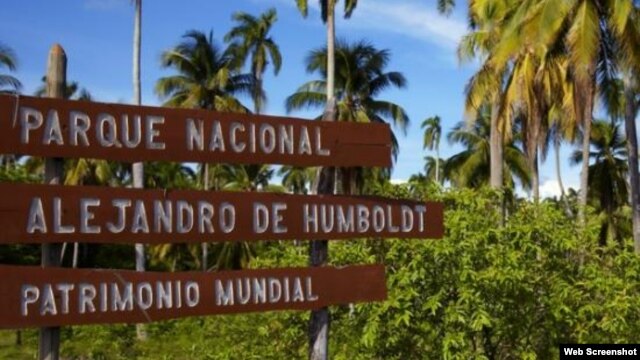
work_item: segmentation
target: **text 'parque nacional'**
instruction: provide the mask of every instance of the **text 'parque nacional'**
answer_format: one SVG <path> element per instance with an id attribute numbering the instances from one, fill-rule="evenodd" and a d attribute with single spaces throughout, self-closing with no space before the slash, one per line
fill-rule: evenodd
<path id="1" fill-rule="evenodd" d="M 70 241 L 93 242 L 132 242 L 165 243 L 172 242 L 269 240 L 371 237 L 426 238 L 440 238 L 443 233 L 442 223 L 443 211 L 441 204 L 394 200 L 371 197 L 311 196 L 258 193 L 141 190 L 92 187 L 74 187 L 1 184 L 0 189 L 0 225 L 4 230 L 0 235 L 0 243 L 22 242 L 30 243 Z"/>
<path id="2" fill-rule="evenodd" d="M 106 270 L 95 270 L 6 266 L 0 265 L 0 276 L 3 280 L 0 284 L 0 328 L 71 325 L 93 323 L 125 323 L 146 322 L 190 316 L 288 309 L 313 309 L 329 305 L 381 300 L 387 296 L 384 278 L 384 267 L 380 265 L 352 266 L 340 269 L 331 267 L 315 268 L 295 268 L 214 272 L 161 273 Z"/>
<path id="3" fill-rule="evenodd" d="M 345 166 L 391 166 L 391 140 L 389 126 L 382 124 L 331 123 L 288 118 L 242 114 L 221 113 L 205 110 L 160 108 L 42 98 L 5 96 L 0 96 L 0 153 L 16 153 L 41 156 L 70 157 L 90 157 L 131 162 L 153 160 L 242 163 L 273 163 L 306 166 L 324 165 Z"/>

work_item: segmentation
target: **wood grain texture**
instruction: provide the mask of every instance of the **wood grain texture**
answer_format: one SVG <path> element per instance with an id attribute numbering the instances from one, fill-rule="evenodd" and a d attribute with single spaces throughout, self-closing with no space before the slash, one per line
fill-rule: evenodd
<path id="1" fill-rule="evenodd" d="M 155 244 L 168 243 L 232 241 L 341 239 L 374 237 L 379 238 L 442 238 L 443 232 L 443 203 L 387 199 L 378 197 L 364 197 L 321 195 L 295 195 L 271 193 L 209 192 L 182 190 L 144 190 L 87 186 L 75 187 L 48 185 L 0 184 L 0 243 L 44 243 L 67 242 L 108 243 L 130 243 L 137 242 Z M 163 204 L 172 214 L 170 227 L 161 226 L 155 215 L 156 204 Z M 212 233 L 208 226 L 200 227 L 202 216 L 198 215 L 205 204 L 210 204 Z M 192 208 L 194 213 L 191 227 L 179 228 L 178 223 L 185 224 L 187 211 L 183 208 Z M 120 214 L 124 214 L 124 230 L 119 232 L 110 231 L 109 226 L 120 223 Z M 38 209 L 42 206 L 40 227 L 34 227 L 34 209 Z M 140 231 L 140 214 L 143 207 L 148 232 Z M 254 217 L 261 218 L 260 224 L 269 224 L 263 232 L 255 230 Z M 222 210 L 223 205 L 234 210 L 235 220 L 231 229 L 230 213 Z M 94 231 L 100 233 L 81 233 L 83 223 Z M 118 202 L 128 202 L 126 209 L 112 205 Z M 258 206 L 269 211 L 268 217 L 256 210 Z M 55 201 L 59 202 L 59 216 L 55 216 Z M 95 205 L 82 206 L 87 199 Z M 339 217 L 353 219 L 343 222 Z M 59 230 L 72 228 L 72 232 Z M 83 218 L 83 209 L 88 209 Z M 178 219 L 179 212 L 183 217 Z"/>
<path id="2" fill-rule="evenodd" d="M 383 265 L 368 265 L 343 267 L 289 268 L 212 272 L 189 272 L 167 273 L 85 269 L 74 269 L 9 266 L 0 265 L 0 324 L 0 328 L 19 328 L 43 326 L 61 326 L 87 324 L 128 323 L 143 323 L 183 317 L 279 310 L 307 310 L 332 305 L 385 300 L 387 292 Z M 253 288 L 253 279 L 277 289 L 270 282 L 280 283 L 280 293 L 267 289 L 264 300 L 257 292 L 241 295 L 248 298 L 245 304 L 241 304 L 238 283 L 248 280 Z M 161 300 L 157 291 L 158 284 L 172 289 L 171 304 Z M 230 280 L 235 290 L 233 303 L 222 301 L 228 292 L 220 292 L 218 284 L 222 284 L 225 291 Z M 113 287 L 117 287 L 125 305 L 112 308 Z M 131 285 L 131 307 L 126 300 L 125 290 Z M 198 289 L 197 304 L 189 303 L 195 296 L 194 287 Z M 302 292 L 295 295 L 297 278 L 300 282 L 298 287 Z M 106 307 L 100 304 L 106 300 Z"/>
<path id="3" fill-rule="evenodd" d="M 299 166 L 391 166 L 391 133 L 388 124 L 369 123 L 325 122 L 273 116 L 225 113 L 194 109 L 178 109 L 41 98 L 18 96 L 0 95 L 0 153 L 12 153 L 37 156 L 74 158 L 81 157 L 130 162 L 141 161 L 169 161 L 213 163 L 272 164 L 285 164 Z M 281 152 L 279 141 L 272 153 L 265 153 L 258 144 L 253 151 L 250 145 L 250 124 L 256 125 L 256 139 L 260 139 L 260 126 L 270 126 L 276 129 L 276 137 L 281 126 L 292 130 L 294 152 L 290 155 L 287 150 Z M 119 143 L 113 146 L 101 146 L 98 140 L 97 129 L 100 114 L 110 114 L 115 120 L 115 138 Z M 91 121 L 86 133 L 89 146 L 84 146 L 81 142 L 71 145 L 77 136 L 72 135 L 70 115 L 75 111 L 87 115 Z M 204 150 L 190 150 L 187 145 L 187 129 L 188 119 L 203 120 Z M 131 148 L 122 145 L 123 129 L 122 117 L 127 116 L 128 129 L 133 129 L 135 115 L 143 118 L 141 127 L 142 143 Z M 43 124 L 28 131 L 29 141 L 21 141 L 21 133 L 26 127 L 21 119 L 34 119 L 21 116 L 27 108 L 36 110 L 43 115 Z M 47 118 L 53 109 L 57 113 L 63 142 L 62 146 L 53 142 L 44 145 L 43 140 L 50 131 Z M 149 116 L 162 117 L 165 121 L 152 127 L 159 132 L 153 138 L 154 142 L 164 144 L 164 149 L 150 149 L 145 146 L 145 137 L 151 127 L 145 125 L 144 119 Z M 210 150 L 212 128 L 219 122 L 225 150 Z M 307 129 L 312 153 L 299 152 L 302 129 Z M 230 143 L 230 133 L 235 133 L 237 144 L 246 144 L 244 151 L 234 152 Z M 242 124 L 244 131 L 231 131 L 232 123 Z M 331 155 L 319 155 L 315 148 L 321 144 L 320 149 L 329 151 Z M 111 129 L 105 121 L 101 126 L 104 135 Z M 321 142 L 316 142 L 316 132 L 321 133 Z"/>

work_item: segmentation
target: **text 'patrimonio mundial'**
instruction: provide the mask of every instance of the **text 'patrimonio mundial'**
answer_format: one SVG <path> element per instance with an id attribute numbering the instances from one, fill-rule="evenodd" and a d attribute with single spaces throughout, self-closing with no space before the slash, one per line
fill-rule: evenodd
<path id="1" fill-rule="evenodd" d="M 34 313 L 40 316 L 53 316 L 73 313 L 81 315 L 95 313 L 131 312 L 138 309 L 145 310 L 153 308 L 158 310 L 169 309 L 194 308 L 200 305 L 202 292 L 201 285 L 196 281 L 172 280 L 174 281 L 142 281 L 138 282 L 124 281 L 102 282 L 97 284 L 85 283 L 46 283 L 41 285 L 23 284 L 20 291 L 20 314 L 25 317 Z M 320 299 L 313 289 L 313 280 L 311 276 L 285 276 L 283 277 L 241 277 L 229 279 L 214 279 L 212 288 L 214 292 L 212 298 L 215 306 L 253 305 L 268 304 L 314 302 Z"/>

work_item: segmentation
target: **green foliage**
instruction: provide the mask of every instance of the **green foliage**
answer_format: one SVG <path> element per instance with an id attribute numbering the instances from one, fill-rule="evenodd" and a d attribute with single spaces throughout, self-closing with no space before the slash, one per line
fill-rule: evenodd
<path id="1" fill-rule="evenodd" d="M 10 71 L 15 71 L 17 67 L 17 62 L 16 57 L 12 49 L 4 44 L 0 43 L 0 69 L 6 68 Z M 10 75 L 0 73 L 0 93 L 18 93 L 21 89 L 22 85 L 18 79 Z"/>
<path id="2" fill-rule="evenodd" d="M 333 359 L 433 359 L 556 358 L 558 342 L 640 342 L 640 258 L 633 254 L 631 244 L 615 243 L 603 248 L 598 246 L 599 221 L 594 215 L 584 232 L 577 231 L 575 223 L 567 219 L 558 205 L 551 202 L 537 205 L 526 202 L 512 202 L 506 224 L 500 228 L 502 195 L 497 191 L 468 189 L 441 191 L 436 184 L 395 186 L 388 184 L 375 189 L 374 194 L 386 197 L 444 201 L 446 208 L 445 218 L 446 236 L 440 240 L 365 239 L 330 242 L 332 265 L 385 263 L 389 299 L 384 302 L 331 307 L 332 316 L 330 352 Z M 127 359 L 260 359 L 305 358 L 308 312 L 272 312 L 265 313 L 185 319 L 148 324 L 149 339 L 145 342 L 135 342 L 135 328 L 129 325 L 72 327 L 63 330 L 62 356 L 70 358 Z M 306 241 L 297 247 L 292 242 L 259 242 L 251 268 L 307 267 L 308 249 Z M 21 353 L 11 342 L 16 333 L 4 332 L 0 354 Z M 26 359 L 32 342 L 26 332 L 23 348 Z"/>

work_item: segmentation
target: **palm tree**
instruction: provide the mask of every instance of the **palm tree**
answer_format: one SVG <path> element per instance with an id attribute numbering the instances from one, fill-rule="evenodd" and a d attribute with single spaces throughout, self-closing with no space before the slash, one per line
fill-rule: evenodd
<path id="1" fill-rule="evenodd" d="M 237 12 L 232 17 L 238 24 L 229 31 L 224 38 L 226 42 L 231 42 L 228 51 L 238 63 L 234 64 L 238 68 L 242 68 L 248 59 L 251 58 L 250 62 L 251 66 L 251 73 L 255 78 L 255 87 L 252 91 L 255 113 L 258 114 L 262 112 L 266 98 L 263 88 L 263 79 L 264 73 L 270 60 L 273 66 L 274 74 L 277 75 L 281 67 L 282 59 L 278 45 L 274 42 L 269 33 L 273 25 L 277 19 L 276 9 L 272 8 L 257 18 L 244 12 Z"/>
<path id="2" fill-rule="evenodd" d="M 214 41 L 212 31 L 207 35 L 198 31 L 190 30 L 183 37 L 184 41 L 173 48 L 164 52 L 161 57 L 161 67 L 175 69 L 178 74 L 158 79 L 155 89 L 160 98 L 165 100 L 164 105 L 174 107 L 207 109 L 219 111 L 247 113 L 247 109 L 235 96 L 242 93 L 250 95 L 254 85 L 251 74 L 240 74 L 232 69 L 232 58 L 219 48 Z"/>
<path id="3" fill-rule="evenodd" d="M 570 111 L 565 111 L 567 98 L 564 93 L 567 88 L 566 83 L 566 73 L 567 63 L 565 55 L 561 49 L 557 53 L 549 52 L 543 52 L 528 49 L 515 55 L 512 62 L 511 73 L 507 83 L 504 101 L 505 106 L 516 109 L 522 123 L 520 125 L 522 132 L 523 146 L 532 180 L 532 189 L 534 201 L 539 202 L 539 183 L 538 164 L 539 152 L 546 154 L 546 134 L 553 123 L 561 120 L 569 124 L 573 123 L 575 118 Z M 549 117 L 557 114 L 555 118 Z"/>
<path id="4" fill-rule="evenodd" d="M 461 187 L 471 187 L 476 188 L 488 185 L 490 178 L 490 149 L 489 138 L 492 109 L 485 105 L 479 110 L 477 119 L 469 126 L 463 122 L 458 123 L 447 136 L 447 140 L 451 143 L 459 143 L 465 147 L 463 151 L 448 158 L 445 164 L 445 176 L 455 185 Z M 530 188 L 531 180 L 527 165 L 525 155 L 512 141 L 504 145 L 504 161 L 503 166 L 504 182 L 507 188 L 513 188 L 516 177 L 524 188 Z M 512 137 L 517 137 L 515 131 Z"/>
<path id="5" fill-rule="evenodd" d="M 141 105 L 141 81 L 140 68 L 141 58 L 140 54 L 141 44 L 141 24 L 142 0 L 132 0 L 135 8 L 133 39 L 133 67 L 132 71 L 133 83 L 133 99 L 135 105 Z M 132 168 L 133 186 L 136 188 L 144 188 L 144 164 L 141 162 L 133 162 L 131 168 Z M 136 271 L 144 271 L 146 266 L 145 263 L 145 249 L 144 244 L 136 243 L 135 246 Z M 136 325 L 137 338 L 141 340 L 146 340 L 146 332 L 143 325 Z"/>
<path id="6" fill-rule="evenodd" d="M 338 56 L 335 84 L 336 88 L 337 113 L 335 118 L 339 121 L 391 123 L 405 132 L 409 123 L 409 118 L 405 111 L 400 105 L 377 98 L 382 92 L 390 87 L 405 88 L 406 80 L 400 72 L 384 72 L 390 58 L 390 52 L 386 50 L 379 50 L 367 42 L 363 41 L 350 44 L 339 40 L 336 49 Z M 327 78 L 326 58 L 327 52 L 325 48 L 320 48 L 312 51 L 307 58 L 307 72 L 318 72 L 322 79 L 307 82 L 298 88 L 297 92 L 288 97 L 286 101 L 286 108 L 288 112 L 304 108 L 326 106 L 326 99 L 323 94 L 328 85 Z M 357 182 L 359 170 L 350 173 L 345 182 L 351 184 L 345 187 L 353 193 L 362 186 L 362 182 Z M 393 154 L 396 159 L 399 149 L 398 143 L 392 131 Z"/>
<path id="7" fill-rule="evenodd" d="M 0 43 L 0 68 L 5 67 L 10 71 L 15 71 L 17 67 L 16 57 L 12 49 Z M 0 93 L 18 93 L 22 86 L 18 79 L 10 75 L 4 74 L 0 74 Z"/>
<path id="8" fill-rule="evenodd" d="M 436 155 L 436 160 L 432 161 L 435 163 L 435 179 L 436 183 L 440 184 L 440 164 L 439 147 L 441 135 L 442 134 L 441 121 L 440 117 L 436 115 L 436 116 L 428 118 L 422 121 L 421 127 L 424 131 L 423 149 L 429 148 L 430 151 L 435 149 Z"/>
<path id="9" fill-rule="evenodd" d="M 312 183 L 317 170 L 314 168 L 309 168 L 293 166 L 287 166 L 282 166 L 278 171 L 278 175 L 282 177 L 282 186 L 293 194 L 307 194 L 309 190 L 309 187 Z"/>
<path id="10" fill-rule="evenodd" d="M 327 26 L 326 87 L 326 99 L 323 120 L 328 121 L 335 121 L 336 117 L 335 98 L 334 93 L 335 83 L 335 7 L 337 0 L 320 0 L 321 18 Z M 309 323 L 309 359 L 314 360 L 325 360 L 329 358 L 328 351 L 329 313 L 327 307 L 312 311 Z M 314 186 L 313 193 L 332 194 L 336 188 L 334 180 L 336 172 L 334 168 L 328 167 L 319 168 Z M 310 263 L 314 266 L 324 265 L 328 259 L 328 242 L 324 240 L 310 242 Z M 345 17 L 349 19 L 357 4 L 357 0 L 344 0 L 345 8 Z M 305 18 L 308 12 L 308 0 L 296 0 L 296 5 Z"/>
<path id="11" fill-rule="evenodd" d="M 446 164 L 444 159 L 431 156 L 424 156 L 425 163 L 424 168 L 424 173 L 427 179 L 434 181 L 441 186 L 444 181 L 444 169 Z"/>
<path id="12" fill-rule="evenodd" d="M 624 88 L 625 102 L 625 111 L 624 115 L 625 131 L 627 138 L 627 145 L 629 168 L 629 178 L 631 194 L 630 200 L 632 212 L 632 231 L 633 235 L 635 252 L 640 254 L 640 177 L 638 161 L 638 146 L 636 120 L 640 103 L 637 94 L 639 93 L 637 81 L 633 80 L 631 75 L 625 75 L 625 84 Z"/>
<path id="13" fill-rule="evenodd" d="M 148 188 L 171 189 L 192 189 L 195 187 L 196 175 L 193 170 L 193 169 L 180 163 L 166 162 L 148 162 L 145 167 L 145 180 L 144 185 Z"/>
<path id="14" fill-rule="evenodd" d="M 629 195 L 629 191 L 626 178 L 628 171 L 626 141 L 618 126 L 607 121 L 597 120 L 593 124 L 590 142 L 593 150 L 589 154 L 589 159 L 593 161 L 589 168 L 589 198 L 596 206 L 601 215 L 601 226 L 600 239 L 602 246 L 609 240 L 619 237 L 615 230 L 620 228 L 618 223 L 620 211 L 627 203 Z M 573 154 L 571 159 L 574 164 L 583 163 L 582 151 L 576 150 Z"/>
<path id="15" fill-rule="evenodd" d="M 269 165 L 258 164 L 256 165 L 223 165 L 223 170 L 224 177 L 227 181 L 223 189 L 225 190 L 238 191 L 248 191 L 252 192 L 257 191 L 268 191 L 281 190 L 281 187 L 269 184 L 269 180 L 273 177 L 274 171 Z"/>
<path id="16" fill-rule="evenodd" d="M 326 66 L 325 68 L 327 73 L 326 80 L 326 103 L 327 107 L 325 113 L 333 114 L 334 110 L 335 68 L 335 48 L 336 44 L 335 27 L 335 7 L 338 0 L 320 0 L 321 16 L 322 20 L 327 26 Z M 344 0 L 344 12 L 345 18 L 349 18 L 357 6 L 358 0 Z M 308 0 L 295 0 L 301 14 L 306 17 L 308 13 Z M 330 121 L 336 120 L 330 114 Z"/>
<path id="17" fill-rule="evenodd" d="M 458 49 L 458 55 L 461 61 L 468 61 L 475 58 L 480 58 L 483 62 L 478 72 L 471 77 L 465 90 L 466 98 L 465 109 L 468 118 L 472 120 L 477 118 L 477 112 L 489 99 L 491 104 L 490 143 L 490 187 L 497 189 L 503 189 L 503 144 L 505 135 L 511 132 L 507 130 L 509 119 L 508 109 L 503 100 L 505 93 L 504 84 L 509 76 L 509 69 L 505 67 L 497 67 L 487 61 L 491 52 L 501 38 L 506 23 L 511 15 L 511 2 L 487 0 L 481 1 L 469 1 L 469 21 L 470 33 L 463 37 Z M 449 12 L 453 5 L 453 1 L 439 1 L 438 5 L 441 12 Z"/>
<path id="18" fill-rule="evenodd" d="M 247 108 L 242 105 L 235 95 L 242 93 L 250 94 L 255 85 L 251 75 L 240 74 L 232 68 L 232 58 L 215 44 L 212 30 L 207 37 L 203 32 L 192 30 L 183 35 L 184 41 L 162 54 L 161 63 L 163 67 L 176 69 L 179 74 L 161 78 L 157 81 L 155 89 L 157 94 L 165 100 L 164 105 L 172 107 L 195 108 L 232 112 L 248 112 Z M 203 164 L 201 168 L 202 190 L 209 190 L 209 164 Z M 202 247 L 203 260 L 202 264 L 204 270 L 208 267 L 207 261 L 208 245 L 203 242 Z"/>
<path id="19" fill-rule="evenodd" d="M 595 92 L 598 78 L 605 78 L 616 63 L 616 57 L 610 45 L 617 44 L 628 50 L 628 57 L 634 59 L 633 63 L 638 63 L 640 56 L 637 50 L 638 29 L 630 19 L 635 7 L 630 1 L 602 1 L 582 0 L 569 2 L 552 0 L 542 0 L 534 2 L 520 2 L 503 37 L 494 50 L 492 62 L 498 67 L 504 66 L 510 57 L 520 49 L 535 45 L 548 51 L 554 51 L 558 48 L 564 48 L 568 50 L 570 77 L 574 83 L 573 108 L 577 122 L 581 126 L 583 134 L 582 153 L 583 158 L 588 157 L 590 148 L 590 138 Z M 579 222 L 584 225 L 584 207 L 587 203 L 589 165 L 586 161 L 582 163 Z"/>

